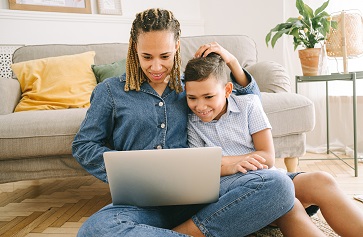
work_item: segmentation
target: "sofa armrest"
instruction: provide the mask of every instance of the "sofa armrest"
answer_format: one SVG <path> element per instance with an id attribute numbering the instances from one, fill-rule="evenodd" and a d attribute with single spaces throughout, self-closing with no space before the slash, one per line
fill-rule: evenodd
<path id="1" fill-rule="evenodd" d="M 245 68 L 255 79 L 259 87 L 261 92 L 279 93 L 280 92 L 291 92 L 291 83 L 288 75 L 284 67 L 276 62 L 270 61 L 263 61 L 265 62 L 260 62 Z"/>
<path id="2" fill-rule="evenodd" d="M 14 110 L 20 99 L 21 95 L 21 89 L 18 80 L 7 78 L 9 79 L 1 78 L 0 79 L 0 115 L 3 115 L 13 113 Z"/>

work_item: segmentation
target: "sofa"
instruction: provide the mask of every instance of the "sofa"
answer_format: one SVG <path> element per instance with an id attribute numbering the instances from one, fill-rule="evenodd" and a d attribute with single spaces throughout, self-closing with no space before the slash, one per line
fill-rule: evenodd
<path id="1" fill-rule="evenodd" d="M 89 175 L 72 156 L 71 144 L 87 111 L 87 106 L 73 108 L 47 109 L 13 112 L 24 94 L 23 89 L 15 75 L 11 78 L 0 78 L 0 183 L 37 179 Z M 262 104 L 272 126 L 273 139 L 277 158 L 295 159 L 304 155 L 306 148 L 306 133 L 313 129 L 315 120 L 313 103 L 305 97 L 291 92 L 290 80 L 284 68 L 277 63 L 272 61 L 258 62 L 256 44 L 250 37 L 243 35 L 206 35 L 204 36 L 181 37 L 181 43 L 182 65 L 185 66 L 187 61 L 191 59 L 199 46 L 211 42 L 217 42 L 236 56 L 242 66 L 253 75 L 261 91 Z M 52 57 L 78 54 L 90 51 L 95 52 L 93 65 L 110 65 L 118 61 L 125 59 L 128 48 L 128 43 L 99 43 L 97 44 L 71 45 L 61 44 L 37 45 L 29 45 L 21 47 L 14 52 L 12 58 L 13 64 Z"/>

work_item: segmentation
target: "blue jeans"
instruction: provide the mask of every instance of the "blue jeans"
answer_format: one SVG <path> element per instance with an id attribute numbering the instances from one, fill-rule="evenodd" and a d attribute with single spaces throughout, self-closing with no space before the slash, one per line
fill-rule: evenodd
<path id="1" fill-rule="evenodd" d="M 257 171 L 251 171 L 246 174 L 240 173 L 229 176 L 221 177 L 220 197 L 218 201 L 210 204 L 195 205 L 153 207 L 142 207 L 114 205 L 110 204 L 91 216 L 81 227 L 78 233 L 78 237 L 91 236 L 118 236 L 139 237 L 143 236 L 154 237 L 165 237 L 188 236 L 170 230 L 176 226 L 191 218 L 205 236 L 245 236 L 254 232 L 268 225 L 286 213 L 293 207 L 294 199 L 294 189 L 292 181 L 287 175 L 275 170 L 259 170 Z"/>

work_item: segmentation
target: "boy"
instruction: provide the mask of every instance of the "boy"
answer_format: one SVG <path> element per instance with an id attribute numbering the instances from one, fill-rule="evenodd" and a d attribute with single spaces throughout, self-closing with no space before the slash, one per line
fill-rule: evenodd
<path id="1" fill-rule="evenodd" d="M 188 105 L 194 114 L 189 114 L 188 139 L 190 147 L 211 146 L 222 146 L 223 153 L 221 171 L 221 185 L 225 178 L 240 172 L 246 175 L 250 172 L 256 172 L 260 169 L 272 168 L 275 160 L 273 142 L 271 132 L 271 126 L 263 109 L 258 96 L 254 95 L 237 96 L 232 94 L 233 86 L 227 79 L 225 68 L 225 62 L 234 56 L 217 44 L 213 52 L 219 53 L 207 52 L 201 57 L 190 60 L 185 68 L 184 79 Z M 276 221 L 284 235 L 289 236 L 324 236 L 322 232 L 313 224 L 303 207 L 308 207 L 312 205 L 318 205 L 325 218 L 330 225 L 340 236 L 359 236 L 363 231 L 363 215 L 339 188 L 336 182 L 327 172 L 313 172 L 311 173 L 287 173 L 294 181 L 296 195 L 295 206 L 290 212 Z"/>

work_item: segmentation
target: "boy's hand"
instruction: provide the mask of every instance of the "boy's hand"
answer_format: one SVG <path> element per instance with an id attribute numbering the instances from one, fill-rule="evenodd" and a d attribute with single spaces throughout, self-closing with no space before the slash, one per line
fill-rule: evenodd
<path id="1" fill-rule="evenodd" d="M 251 170 L 266 169 L 268 169 L 268 166 L 263 163 L 267 160 L 257 154 L 249 154 L 251 155 L 241 157 L 237 160 L 236 157 L 223 157 L 223 160 L 221 170 L 221 176 L 225 176 L 234 174 L 238 172 L 246 173 Z"/>

